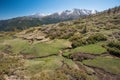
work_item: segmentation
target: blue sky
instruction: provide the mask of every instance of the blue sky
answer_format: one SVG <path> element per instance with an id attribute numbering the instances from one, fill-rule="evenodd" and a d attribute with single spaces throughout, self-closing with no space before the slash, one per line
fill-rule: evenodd
<path id="1" fill-rule="evenodd" d="M 119 6 L 120 4 L 120 0 L 0 0 L 0 20 L 3 19 L 7 19 L 20 16 L 24 16 L 33 14 L 38 13 L 46 13 L 44 14 L 52 13 L 65 10 L 68 9 L 70 10 L 74 8 L 84 9 L 88 9 L 92 10 L 94 9 L 99 11 L 103 11 L 103 10 L 117 6 Z"/>

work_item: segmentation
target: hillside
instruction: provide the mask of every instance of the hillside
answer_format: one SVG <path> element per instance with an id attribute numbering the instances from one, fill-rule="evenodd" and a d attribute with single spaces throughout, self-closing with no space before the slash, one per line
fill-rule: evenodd
<path id="1" fill-rule="evenodd" d="M 19 17 L 11 19 L 5 20 L 0 20 L 0 31 L 9 31 L 22 30 L 32 27 L 34 27 L 42 25 L 56 23 L 64 21 L 72 20 L 77 19 L 81 17 L 97 13 L 97 12 L 96 10 L 92 11 L 94 10 L 79 9 L 75 9 L 71 10 L 66 10 L 61 12 L 57 12 L 52 14 L 47 15 L 37 14 L 32 15 L 28 16 Z"/>
<path id="2" fill-rule="evenodd" d="M 34 27 L 20 31 L 10 32 L 0 32 L 0 66 L 0 80 L 54 80 L 120 80 L 120 26 L 120 6 L 118 7 L 112 8 L 99 13 L 83 17 L 76 20 L 62 22 L 54 24 L 50 24 L 37 27 Z"/>

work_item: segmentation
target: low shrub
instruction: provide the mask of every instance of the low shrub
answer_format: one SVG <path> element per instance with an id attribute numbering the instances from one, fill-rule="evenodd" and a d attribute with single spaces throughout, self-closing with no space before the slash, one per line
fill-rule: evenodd
<path id="1" fill-rule="evenodd" d="M 91 44 L 101 41 L 106 41 L 107 39 L 107 37 L 102 34 L 98 33 L 93 35 L 92 35 L 87 38 L 87 41 L 90 45 Z"/>
<path id="2" fill-rule="evenodd" d="M 78 21 L 74 21 L 73 24 L 80 24 L 80 21 L 76 20 Z"/>
<path id="3" fill-rule="evenodd" d="M 108 43 L 107 46 L 112 47 L 114 47 L 120 49 L 120 42 L 119 41 L 115 42 L 116 41 L 112 41 Z"/>
<path id="4" fill-rule="evenodd" d="M 7 55 L 0 54 L 0 80 L 4 80 L 4 75 L 12 75 L 15 70 L 19 67 L 23 65 L 20 61 L 20 59 L 19 58 Z"/>
<path id="5" fill-rule="evenodd" d="M 76 33 L 69 39 L 72 43 L 72 47 L 74 48 L 78 46 L 81 46 L 86 44 L 86 40 L 81 38 L 83 37 L 82 34 L 78 33 Z"/>
<path id="6" fill-rule="evenodd" d="M 105 47 L 110 54 L 120 57 L 120 41 L 114 42 L 116 41 L 112 41 L 108 43 Z"/>
<path id="7" fill-rule="evenodd" d="M 97 34 L 99 33 L 92 35 L 87 38 L 88 39 L 83 39 L 83 36 L 79 34 L 80 35 L 74 35 L 69 39 L 72 43 L 72 47 L 74 48 L 80 46 L 81 46 L 89 44 L 93 44 L 100 41 L 106 41 L 107 39 L 107 37 L 102 34 Z"/>
<path id="8" fill-rule="evenodd" d="M 85 39 L 79 39 L 75 41 L 72 41 L 72 47 L 75 48 L 79 46 L 82 46 L 87 44 Z"/>
<path id="9" fill-rule="evenodd" d="M 59 26 L 65 26 L 66 24 L 62 22 L 57 25 Z"/>

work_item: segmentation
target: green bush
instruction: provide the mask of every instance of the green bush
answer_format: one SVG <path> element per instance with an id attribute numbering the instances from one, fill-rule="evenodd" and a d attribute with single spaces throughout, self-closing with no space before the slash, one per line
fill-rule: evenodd
<path id="1" fill-rule="evenodd" d="M 61 22 L 57 25 L 60 26 L 65 26 L 66 24 L 62 22 Z"/>
<path id="2" fill-rule="evenodd" d="M 68 40 L 73 41 L 78 40 L 82 38 L 83 37 L 80 33 L 76 32 L 78 33 L 74 33 L 74 35 Z"/>
<path id="3" fill-rule="evenodd" d="M 113 41 L 109 42 L 106 46 L 107 51 L 111 54 L 116 56 L 120 57 L 120 41 L 114 42 L 116 41 Z"/>
<path id="4" fill-rule="evenodd" d="M 86 40 L 82 39 L 77 40 L 72 42 L 72 47 L 75 48 L 79 46 L 87 45 L 86 44 Z"/>
<path id="5" fill-rule="evenodd" d="M 107 39 L 107 37 L 102 34 L 98 33 L 93 35 L 92 35 L 88 37 L 87 41 L 90 45 L 91 44 L 101 41 L 106 41 Z"/>
<path id="6" fill-rule="evenodd" d="M 120 49 L 120 42 L 118 41 L 116 42 L 112 41 L 108 43 L 107 46 L 112 47 L 114 47 Z"/>
<path id="7" fill-rule="evenodd" d="M 72 23 L 74 24 L 80 24 L 80 21 L 77 20 Z"/>
<path id="8" fill-rule="evenodd" d="M 83 36 L 80 34 L 76 34 L 74 35 L 69 39 L 72 43 L 72 47 L 74 48 L 80 46 L 82 46 L 88 44 L 93 44 L 100 41 L 104 41 L 107 40 L 107 37 L 102 34 L 98 33 L 93 35 L 88 37 L 87 39 L 83 39 Z"/>
<path id="9" fill-rule="evenodd" d="M 78 33 L 76 33 L 69 39 L 72 43 L 72 47 L 74 48 L 78 46 L 81 46 L 86 44 L 86 40 L 81 38 L 83 37 L 82 34 Z"/>
<path id="10" fill-rule="evenodd" d="M 112 48 L 108 47 L 107 49 L 110 54 L 120 57 L 120 50 L 116 48 Z"/>

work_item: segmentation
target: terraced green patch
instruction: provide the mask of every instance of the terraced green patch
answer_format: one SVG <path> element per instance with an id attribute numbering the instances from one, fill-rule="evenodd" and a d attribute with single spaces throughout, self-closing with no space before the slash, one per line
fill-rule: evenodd
<path id="1" fill-rule="evenodd" d="M 59 68 L 63 65 L 62 61 L 63 61 L 67 64 L 71 66 L 76 69 L 77 67 L 78 69 L 77 65 L 71 60 L 63 58 L 65 57 L 59 56 L 50 56 L 45 58 L 41 58 L 30 60 L 26 60 L 25 63 L 26 61 L 26 66 L 28 70 L 29 70 L 31 74 L 34 73 L 32 74 L 40 72 L 46 70 L 44 71 L 49 70 L 54 70 Z"/>
<path id="2" fill-rule="evenodd" d="M 49 55 L 56 54 L 59 52 L 59 49 L 48 44 L 44 43 L 39 43 L 35 44 L 26 49 L 21 52 L 24 54 L 31 54 L 35 56 L 45 56 Z"/>
<path id="3" fill-rule="evenodd" d="M 7 40 L 2 40 L 4 41 L 0 43 L 0 50 L 3 51 L 8 50 L 13 53 L 18 54 L 22 51 L 26 49 L 30 46 L 28 41 L 20 39 L 9 39 L 11 40 L 5 39 Z"/>
<path id="4" fill-rule="evenodd" d="M 72 52 L 80 52 L 78 51 L 82 52 L 94 54 L 100 54 L 106 52 L 106 48 L 105 50 L 104 48 L 100 46 L 95 44 L 92 44 L 90 45 L 79 47 L 73 50 Z"/>
<path id="5" fill-rule="evenodd" d="M 101 54 L 105 52 L 107 52 L 106 49 L 101 46 L 101 45 L 106 43 L 103 42 L 99 42 L 99 43 L 87 45 L 78 47 L 74 49 L 73 49 L 69 52 L 65 52 L 65 54 L 63 55 L 67 56 L 72 53 L 76 53 L 80 52 L 94 54 Z"/>
<path id="6" fill-rule="evenodd" d="M 26 40 L 18 39 L 14 39 L 12 40 L 6 40 L 2 43 L 0 45 L 0 50 L 6 50 L 4 49 L 9 48 L 10 51 L 17 54 L 22 53 L 23 54 L 27 54 L 25 55 L 30 54 L 38 57 L 41 56 L 47 56 L 53 54 L 58 54 L 59 52 L 62 48 L 66 48 L 70 46 L 72 44 L 70 42 L 66 40 L 61 40 L 63 39 L 59 40 L 58 39 L 47 42 L 41 43 L 43 42 L 35 42 L 32 44 L 31 44 Z"/>
<path id="7" fill-rule="evenodd" d="M 56 39 L 58 40 L 54 40 L 44 43 L 38 42 L 40 43 L 36 43 L 32 45 L 27 49 L 23 51 L 23 53 L 28 54 L 34 54 L 36 56 L 45 56 L 54 54 L 58 54 L 61 49 L 69 47 L 71 44 L 69 41 L 65 40 L 60 40 Z"/>
<path id="8" fill-rule="evenodd" d="M 40 72 L 44 70 L 53 70 L 60 67 L 62 64 L 61 62 L 62 58 L 53 56 L 53 57 L 42 58 L 31 60 L 27 60 L 26 63 L 27 69 L 32 73 L 36 73 Z"/>
<path id="9" fill-rule="evenodd" d="M 14 39 L 10 40 L 5 40 L 1 45 L 1 49 L 6 49 L 7 48 L 12 52 L 17 54 L 24 50 L 25 49 L 29 47 L 29 45 L 28 41 L 20 39 Z M 9 47 L 8 48 L 8 46 L 9 46 Z"/>
<path id="10" fill-rule="evenodd" d="M 13 38 L 10 36 L 3 36 L 5 37 L 0 37 L 0 43 L 2 43 L 6 40 L 11 40 Z"/>
<path id="11" fill-rule="evenodd" d="M 116 59 L 108 57 L 98 57 L 98 58 L 91 60 L 85 60 L 82 62 L 86 65 L 96 67 L 103 69 L 108 72 L 115 74 L 120 74 L 120 59 Z"/>
<path id="12" fill-rule="evenodd" d="M 63 57 L 55 56 L 50 57 L 52 58 L 51 60 L 49 56 L 49 58 L 46 58 L 42 59 L 43 62 L 43 59 L 46 63 L 46 64 L 41 67 L 40 67 L 37 69 L 35 65 L 35 68 L 30 68 L 30 66 L 28 66 L 29 71 L 31 71 L 31 70 L 36 68 L 37 70 L 38 72 L 37 73 L 33 71 L 30 75 L 32 76 L 31 80 L 70 80 L 71 78 L 74 79 L 72 78 L 79 80 L 79 79 L 82 80 L 94 80 L 92 79 L 97 80 L 93 78 L 88 76 L 85 72 L 83 72 L 80 70 L 73 67 L 71 66 L 75 65 L 75 63 L 71 65 L 68 66 L 70 67 L 63 65 L 65 66 L 60 65 L 60 66 L 57 66 L 57 70 L 56 67 L 54 65 L 54 62 L 57 62 L 54 60 L 58 60 L 56 61 L 59 62 L 59 58 L 61 60 L 63 60 Z M 41 70 L 39 69 L 43 67 L 43 66 L 45 66 L 45 68 L 44 68 Z M 48 65 L 47 63 L 49 63 L 49 62 L 53 65 Z M 41 59 L 36 59 L 40 61 L 41 61 Z M 55 68 L 52 69 L 52 66 L 55 67 Z M 58 65 L 59 63 L 55 63 L 56 64 Z M 68 59 L 67 62 L 69 63 Z M 47 66 L 47 69 L 46 67 Z"/>

